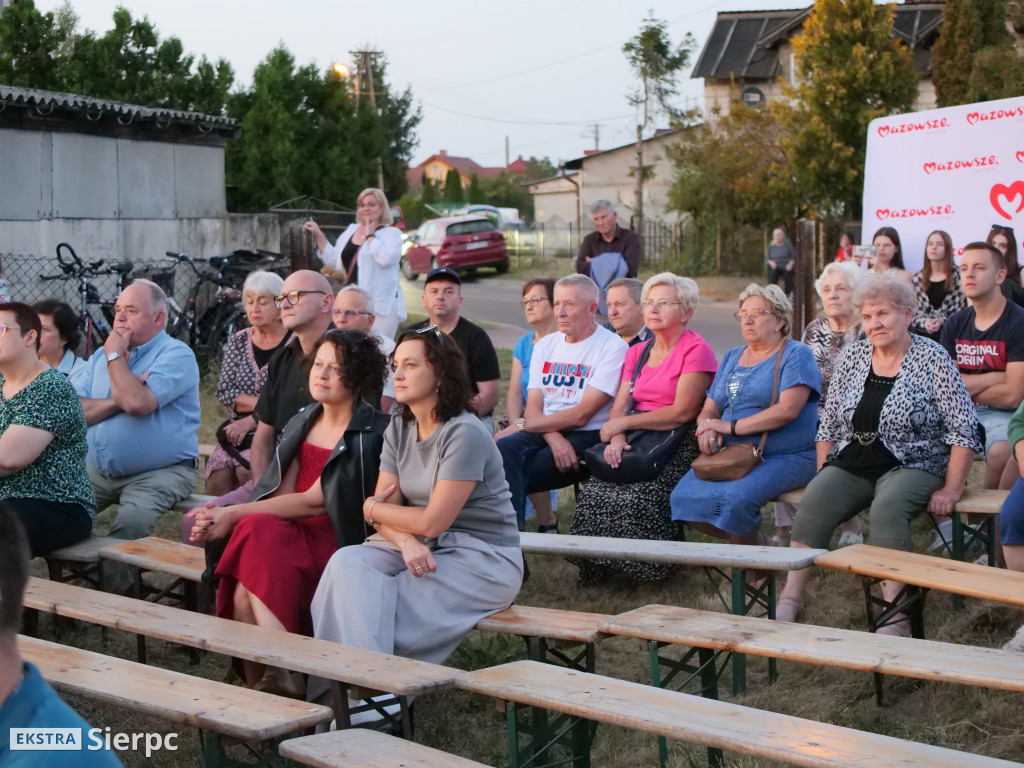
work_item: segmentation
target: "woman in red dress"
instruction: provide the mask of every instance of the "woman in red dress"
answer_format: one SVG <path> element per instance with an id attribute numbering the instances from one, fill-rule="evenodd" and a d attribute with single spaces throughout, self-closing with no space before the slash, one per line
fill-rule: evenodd
<path id="1" fill-rule="evenodd" d="M 284 430 L 273 461 L 255 487 L 248 503 L 225 507 L 209 506 L 188 512 L 195 522 L 190 539 L 200 543 L 231 536 L 215 570 L 220 579 L 217 600 L 217 615 L 282 631 L 313 635 L 309 605 L 327 561 L 339 547 L 362 543 L 367 534 L 362 513 L 362 501 L 374 493 L 388 417 L 374 410 L 368 403 L 379 392 L 386 374 L 386 360 L 376 341 L 358 331 L 331 330 L 318 345 L 310 374 L 310 393 L 316 401 L 290 420 Z M 283 688 L 282 692 L 300 693 L 279 685 L 281 675 L 258 664 L 244 661 L 245 680 L 250 686 Z M 265 672 L 274 679 L 264 681 Z"/>

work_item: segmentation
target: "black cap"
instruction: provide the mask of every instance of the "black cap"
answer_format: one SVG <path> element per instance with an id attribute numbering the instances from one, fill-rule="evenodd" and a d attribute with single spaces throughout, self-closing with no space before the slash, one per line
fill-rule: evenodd
<path id="1" fill-rule="evenodd" d="M 426 276 L 424 285 L 436 280 L 444 280 L 456 283 L 461 286 L 462 282 L 458 274 L 454 269 L 447 267 L 440 267 L 430 271 Z"/>

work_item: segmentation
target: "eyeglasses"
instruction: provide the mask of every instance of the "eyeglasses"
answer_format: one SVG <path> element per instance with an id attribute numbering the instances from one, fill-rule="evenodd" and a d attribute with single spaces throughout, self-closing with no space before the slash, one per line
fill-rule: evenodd
<path id="1" fill-rule="evenodd" d="M 548 297 L 536 297 L 528 299 L 524 299 L 520 302 L 525 308 L 526 306 L 535 307 L 544 301 L 548 301 L 552 300 Z"/>
<path id="2" fill-rule="evenodd" d="M 641 302 L 641 307 L 646 311 L 655 310 L 659 313 L 664 312 L 667 307 L 681 305 L 681 302 L 673 302 L 665 300 L 660 300 L 658 301 L 645 301 Z"/>
<path id="3" fill-rule="evenodd" d="M 346 319 L 355 316 L 362 315 L 371 316 L 373 313 L 363 310 L 347 309 L 333 308 L 332 311 L 335 315 L 340 315 Z"/>
<path id="4" fill-rule="evenodd" d="M 286 298 L 291 306 L 297 305 L 302 296 L 308 294 L 317 294 L 326 295 L 326 292 L 321 290 L 295 290 L 275 297 L 274 301 L 277 308 L 282 308 Z"/>
<path id="5" fill-rule="evenodd" d="M 443 346 L 444 342 L 444 336 L 438 326 L 435 324 L 415 331 L 416 335 L 421 335 L 433 332 L 441 345 Z"/>
<path id="6" fill-rule="evenodd" d="M 8 330 L 16 330 L 20 333 L 25 333 L 26 331 L 19 326 L 15 325 L 7 325 L 3 323 L 0 323 L 0 338 L 4 337 Z"/>
<path id="7" fill-rule="evenodd" d="M 749 316 L 756 320 L 759 317 L 772 314 L 769 310 L 763 309 L 754 309 L 750 310 L 741 310 L 734 313 L 734 318 L 738 321 L 744 321 Z"/>

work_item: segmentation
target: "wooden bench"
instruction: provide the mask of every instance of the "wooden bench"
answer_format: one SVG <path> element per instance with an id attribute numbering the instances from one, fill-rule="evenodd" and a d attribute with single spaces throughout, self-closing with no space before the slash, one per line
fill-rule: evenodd
<path id="1" fill-rule="evenodd" d="M 263 742 L 294 733 L 330 720 L 333 716 L 330 708 L 179 673 L 155 668 L 37 639 L 20 636 L 17 643 L 22 656 L 40 669 L 43 678 L 60 691 L 198 728 L 203 746 L 203 761 L 208 767 L 225 765 L 222 736 L 249 742 Z"/>
<path id="2" fill-rule="evenodd" d="M 375 731 L 364 729 L 351 729 L 287 740 L 278 745 L 281 756 L 301 764 L 321 768 L 486 768 L 483 764 Z"/>
<path id="3" fill-rule="evenodd" d="M 523 766 L 516 709 L 520 705 L 560 712 L 572 718 L 596 721 L 707 746 L 712 765 L 721 765 L 721 749 L 791 765 L 818 768 L 906 768 L 910 766 L 928 766 L 932 768 L 1009 768 L 1017 763 L 846 728 L 591 674 L 525 661 L 520 661 L 464 674 L 457 681 L 457 687 L 505 700 L 509 709 L 508 721 L 510 766 Z M 589 765 L 589 750 L 578 751 L 585 739 L 578 737 L 572 754 L 577 768 Z M 532 754 L 528 744 L 526 758 L 546 759 L 543 747 Z M 569 727 L 571 732 L 581 733 L 578 721 Z"/>
<path id="4" fill-rule="evenodd" d="M 185 611 L 172 607 L 30 577 L 24 600 L 26 608 L 100 625 L 324 678 L 332 682 L 335 713 L 340 728 L 348 727 L 352 715 L 371 709 L 380 711 L 393 701 L 371 703 L 349 710 L 348 698 L 359 699 L 382 692 L 394 694 L 400 706 L 398 715 L 404 734 L 411 738 L 411 724 L 408 713 L 408 698 L 451 687 L 458 671 L 441 666 L 219 618 Z"/>
<path id="5" fill-rule="evenodd" d="M 108 537 L 91 537 L 72 545 L 43 554 L 47 565 L 50 580 L 63 582 L 72 579 L 80 579 L 102 590 L 103 562 L 99 552 L 105 547 L 123 540 Z"/>
<path id="6" fill-rule="evenodd" d="M 157 537 L 148 537 L 135 540 L 120 540 L 104 548 L 100 553 L 103 558 L 124 564 L 130 568 L 133 576 L 135 597 L 156 602 L 169 598 L 190 610 L 196 610 L 197 602 L 196 588 L 206 568 L 205 551 L 202 547 L 197 547 Z M 142 576 L 149 570 L 174 576 L 170 584 L 162 588 L 152 588 L 144 582 Z"/>

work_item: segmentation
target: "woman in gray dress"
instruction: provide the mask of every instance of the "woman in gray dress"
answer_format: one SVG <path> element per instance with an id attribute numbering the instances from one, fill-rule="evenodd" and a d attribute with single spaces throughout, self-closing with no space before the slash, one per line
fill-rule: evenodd
<path id="1" fill-rule="evenodd" d="M 523 568 L 517 525 L 500 454 L 491 436 L 470 408 L 473 393 L 466 363 L 457 343 L 434 326 L 400 335 L 392 360 L 397 406 L 385 435 L 376 495 L 367 498 L 363 508 L 365 521 L 377 531 L 364 545 L 344 548 L 332 555 L 311 604 L 315 637 L 348 645 L 442 664 L 479 620 L 510 605 L 521 587 Z M 308 694 L 314 700 L 326 692 L 327 682 L 311 678 Z"/>

